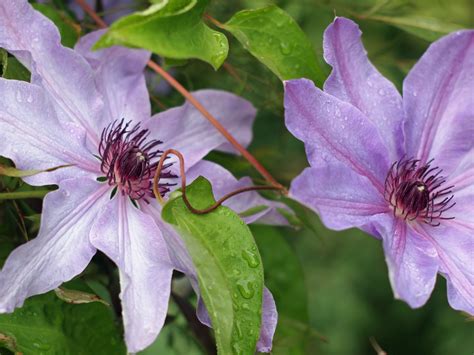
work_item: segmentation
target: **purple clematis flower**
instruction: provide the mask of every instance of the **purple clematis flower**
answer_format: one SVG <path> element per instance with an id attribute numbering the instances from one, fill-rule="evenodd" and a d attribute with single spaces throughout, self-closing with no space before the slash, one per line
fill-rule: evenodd
<path id="1" fill-rule="evenodd" d="M 474 314 L 474 215 L 472 211 L 474 204 L 474 157 L 473 152 L 474 120 L 474 31 L 468 30 L 453 33 L 433 43 L 405 79 L 403 87 L 403 99 L 392 83 L 382 76 L 370 62 L 361 42 L 361 33 L 356 23 L 344 18 L 336 18 L 324 33 L 324 57 L 333 69 L 322 90 L 315 87 L 311 81 L 305 79 L 291 80 L 285 83 L 286 124 L 290 131 L 305 144 L 310 166 L 292 182 L 290 194 L 319 213 L 322 220 L 329 228 L 339 230 L 357 226 L 382 240 L 391 282 L 396 298 L 404 300 L 413 308 L 422 306 L 431 295 L 438 272 L 447 279 L 449 304 L 455 309 Z"/>
<path id="2" fill-rule="evenodd" d="M 172 273 L 176 269 L 188 274 L 195 289 L 199 293 L 194 267 L 182 241 L 173 229 L 162 221 L 160 215 L 161 207 L 155 202 L 151 189 L 151 180 L 162 150 L 173 148 L 179 150 L 186 159 L 188 180 L 204 175 L 214 184 L 216 198 L 250 181 L 246 178 L 238 181 L 224 168 L 201 159 L 212 149 L 232 151 L 222 136 L 188 103 L 151 117 L 151 110 L 143 71 L 150 56 L 149 52 L 116 47 L 94 52 L 90 50 L 103 32 L 97 31 L 83 37 L 74 50 L 61 46 L 59 33 L 54 24 L 30 6 L 26 0 L 9 0 L 0 2 L 0 45 L 18 58 L 31 72 L 31 83 L 12 80 L 0 79 L 0 154 L 13 160 L 19 169 L 43 169 L 66 164 L 73 166 L 24 178 L 31 185 L 58 185 L 59 189 L 45 196 L 40 231 L 36 238 L 13 251 L 0 272 L 0 312 L 11 312 L 31 296 L 49 291 L 79 274 L 84 270 L 97 250 L 102 251 L 117 264 L 120 272 L 121 294 L 126 343 L 130 352 L 140 351 L 152 343 L 162 327 L 167 313 Z M 244 145 L 250 143 L 255 110 L 250 103 L 230 93 L 212 90 L 204 90 L 193 93 L 226 127 Z M 263 324 L 258 350 L 269 351 L 276 324 L 276 308 L 271 294 L 266 290 L 264 296 Z M 229 201 L 229 206 L 238 212 L 267 203 L 256 192 Z M 171 158 L 159 190 L 164 194 L 173 188 L 178 167 Z M 250 218 L 248 222 L 261 218 L 275 220 L 272 208 Z M 206 322 L 205 308 L 199 308 L 200 317 Z"/>

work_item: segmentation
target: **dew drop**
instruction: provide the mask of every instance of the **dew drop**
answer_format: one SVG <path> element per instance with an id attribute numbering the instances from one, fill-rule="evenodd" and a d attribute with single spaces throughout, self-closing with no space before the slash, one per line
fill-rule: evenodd
<path id="1" fill-rule="evenodd" d="M 28 97 L 27 96 L 27 101 L 28 103 L 32 103 L 33 101 L 33 97 L 31 93 L 30 93 Z"/>
<path id="2" fill-rule="evenodd" d="M 239 292 L 242 296 L 243 298 L 248 299 L 252 298 L 253 297 L 255 293 L 254 289 L 254 285 L 250 282 L 246 281 L 240 281 L 237 285 Z"/>
<path id="3" fill-rule="evenodd" d="M 281 42 L 280 45 L 280 50 L 283 55 L 289 55 L 291 52 L 292 51 L 291 44 L 290 44 L 286 42 Z"/>
<path id="4" fill-rule="evenodd" d="M 20 104 L 23 100 L 22 97 L 22 93 L 19 91 L 17 91 L 16 94 L 16 99 Z"/>
<path id="5" fill-rule="evenodd" d="M 247 263 L 251 268 L 255 268 L 259 266 L 260 264 L 259 258 L 257 254 L 254 252 L 249 250 L 246 250 L 242 251 L 242 256 Z"/>
<path id="6" fill-rule="evenodd" d="M 380 96 L 385 96 L 386 93 L 384 89 L 379 89 L 378 92 Z"/>

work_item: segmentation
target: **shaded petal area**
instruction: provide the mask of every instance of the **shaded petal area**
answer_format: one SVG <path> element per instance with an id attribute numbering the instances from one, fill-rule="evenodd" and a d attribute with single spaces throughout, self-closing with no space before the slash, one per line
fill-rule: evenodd
<path id="1" fill-rule="evenodd" d="M 0 273 L 0 312 L 12 312 L 15 307 L 21 306 L 26 298 L 52 290 L 82 272 L 90 261 L 96 250 L 89 241 L 89 234 L 92 224 L 101 208 L 108 200 L 109 187 L 86 178 L 66 180 L 62 182 L 59 189 L 45 196 L 40 230 L 37 237 L 14 250 L 7 259 Z"/>
<path id="2" fill-rule="evenodd" d="M 380 215 L 374 226 L 379 232 L 382 237 L 386 260 L 388 267 L 391 284 L 396 298 L 406 301 L 413 308 L 418 308 L 425 304 L 432 292 L 436 281 L 436 277 L 439 267 L 438 255 L 437 250 L 431 241 L 423 235 L 409 227 L 405 220 L 386 215 Z"/>
<path id="3" fill-rule="evenodd" d="M 15 162 L 17 168 L 26 170 L 35 169 L 41 170 L 74 163 L 74 167 L 63 168 L 58 170 L 33 176 L 25 179 L 28 183 L 36 185 L 56 184 L 64 179 L 76 177 L 83 175 L 92 175 L 99 171 L 99 163 L 86 146 L 86 134 L 83 128 L 71 122 L 59 122 L 55 111 L 43 89 L 35 85 L 24 82 L 0 79 L 0 155 L 10 158 Z"/>
<path id="4" fill-rule="evenodd" d="M 90 236 L 91 243 L 116 263 L 120 272 L 121 294 L 126 343 L 129 351 L 133 353 L 144 349 L 154 341 L 163 326 L 166 317 L 171 289 L 172 266 L 169 257 L 167 248 L 160 230 L 151 217 L 138 209 L 125 197 L 119 195 L 110 201 L 100 213 L 92 229 Z"/>
<path id="5" fill-rule="evenodd" d="M 98 143 L 98 133 L 103 125 L 101 112 L 103 105 L 101 97 L 96 89 L 92 70 L 84 58 L 71 49 L 63 47 L 60 42 L 60 35 L 55 25 L 46 17 L 33 9 L 31 5 L 25 0 L 2 0 L 0 4 L 0 46 L 12 53 L 32 72 L 32 82 L 44 87 L 56 105 L 55 107 L 62 119 L 67 120 L 81 124 L 87 131 L 91 140 Z"/>
<path id="6" fill-rule="evenodd" d="M 474 30 L 456 32 L 444 37 L 432 44 L 410 72 L 404 82 L 403 92 L 406 115 L 405 130 L 407 154 L 418 158 L 423 162 L 434 157 L 435 163 L 445 170 L 445 174 L 449 175 L 457 166 L 465 154 L 473 148 L 474 122 Z"/>
<path id="7" fill-rule="evenodd" d="M 353 172 L 338 163 L 332 163 L 321 167 L 307 168 L 297 177 L 292 181 L 290 192 L 290 196 L 318 212 L 325 225 L 332 229 L 341 230 L 357 226 L 359 227 L 368 223 L 374 215 L 387 212 L 389 209 L 386 202 L 383 197 L 373 186 L 368 179 Z"/>
<path id="8" fill-rule="evenodd" d="M 185 157 L 186 168 L 188 169 L 202 159 L 206 154 L 215 149 L 219 149 L 229 151 L 228 143 L 224 136 L 210 123 L 202 115 L 194 106 L 187 101 L 184 105 L 162 112 L 143 122 L 143 127 L 149 129 L 151 133 L 150 137 L 164 142 L 159 148 L 163 150 L 171 148 L 179 150 Z M 255 117 L 256 111 L 250 102 L 231 93 L 215 90 L 200 90 L 191 94 L 216 117 L 220 122 L 234 137 L 240 143 L 246 147 L 250 142 L 252 137 L 252 125 Z M 173 169 L 178 169 L 178 165 L 174 164 Z M 175 156 L 168 161 L 176 161 Z"/>
<path id="9" fill-rule="evenodd" d="M 215 163 L 208 161 L 202 160 L 189 169 L 186 175 L 188 185 L 198 177 L 203 176 L 211 182 L 214 196 L 216 200 L 237 189 L 254 185 L 252 181 L 249 177 L 244 177 L 238 180 L 226 169 Z M 255 208 L 267 206 L 269 207 L 259 212 L 243 218 L 246 223 L 252 223 L 256 221 L 261 222 L 265 222 L 269 224 L 286 225 L 287 223 L 286 219 L 277 212 L 275 208 L 286 208 L 283 204 L 265 199 L 255 191 L 250 191 L 234 196 L 222 204 L 226 206 L 238 213 L 248 211 Z"/>
<path id="10" fill-rule="evenodd" d="M 367 177 L 377 190 L 383 193 L 383 183 L 390 165 L 388 152 L 376 128 L 367 117 L 362 114 L 357 108 L 326 93 L 315 87 L 312 81 L 305 79 L 285 81 L 285 121 L 288 128 L 293 135 L 304 142 L 307 149 L 311 153 L 308 158 L 311 165 L 315 166 L 325 161 L 332 161 L 337 160 L 358 174 Z"/>
<path id="11" fill-rule="evenodd" d="M 90 65 L 95 72 L 95 81 L 105 103 L 107 119 L 105 123 L 124 118 L 126 122 L 131 120 L 137 123 L 143 120 L 148 119 L 151 115 L 151 107 L 144 74 L 145 67 L 150 58 L 150 53 L 146 51 L 117 46 L 95 51 L 90 50 L 97 41 L 107 30 L 99 30 L 83 36 L 75 46 L 75 50 L 87 59 Z"/>
<path id="12" fill-rule="evenodd" d="M 377 128 L 390 153 L 390 159 L 394 161 L 404 154 L 402 124 L 404 115 L 401 96 L 393 84 L 384 77 L 380 73 L 369 60 L 361 39 L 361 32 L 357 24 L 346 18 L 337 17 L 334 21 L 325 31 L 323 44 L 325 61 L 334 68 L 324 85 L 324 91 L 356 107 L 366 115 Z"/>

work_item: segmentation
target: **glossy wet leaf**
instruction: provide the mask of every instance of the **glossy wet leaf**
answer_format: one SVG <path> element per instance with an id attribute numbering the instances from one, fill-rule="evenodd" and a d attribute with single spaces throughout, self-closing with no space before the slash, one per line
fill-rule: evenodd
<path id="1" fill-rule="evenodd" d="M 181 196 L 167 202 L 163 209 L 162 216 L 165 221 L 174 225 L 183 238 L 197 271 L 200 290 L 211 319 L 215 333 L 218 350 L 220 354 L 250 354 L 254 353 L 260 330 L 263 286 L 263 268 L 258 250 L 250 230 L 235 212 L 226 207 L 221 206 L 209 214 L 197 215 L 190 212 L 185 205 Z M 199 176 L 187 189 L 187 195 L 192 205 L 196 208 L 206 208 L 214 203 L 211 184 L 205 179 Z"/>
<path id="2" fill-rule="evenodd" d="M 121 45 L 144 48 L 162 56 L 175 59 L 187 59 L 194 58 L 202 60 L 212 65 L 215 69 L 219 68 L 227 56 L 228 50 L 228 43 L 225 35 L 210 28 L 202 21 L 203 14 L 208 4 L 209 0 L 161 0 L 154 3 L 147 10 L 124 17 L 114 23 L 103 37 L 96 43 L 96 48 L 102 48 L 114 45 Z"/>
<path id="3" fill-rule="evenodd" d="M 95 303 L 76 305 L 69 304 L 56 297 L 54 292 L 27 299 L 24 305 L 13 313 L 0 315 L 0 334 L 15 338 L 17 350 L 25 354 L 76 354 L 80 355 L 95 354 L 125 354 L 125 348 L 113 318 L 112 311 L 103 304 Z"/>
<path id="4" fill-rule="evenodd" d="M 319 66 L 315 52 L 308 38 L 295 21 L 284 11 L 276 6 L 271 6 L 254 10 L 243 10 L 234 15 L 223 27 L 234 35 L 251 54 L 264 64 L 282 80 L 301 78 L 308 78 L 314 81 L 320 87 L 325 79 L 325 73 Z"/>

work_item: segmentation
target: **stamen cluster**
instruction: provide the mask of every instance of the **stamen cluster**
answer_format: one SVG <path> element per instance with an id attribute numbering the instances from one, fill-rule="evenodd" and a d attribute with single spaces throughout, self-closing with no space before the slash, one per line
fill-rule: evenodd
<path id="1" fill-rule="evenodd" d="M 101 162 L 101 170 L 104 174 L 110 186 L 116 186 L 123 195 L 127 194 L 131 199 L 135 200 L 144 199 L 148 202 L 147 198 L 153 198 L 152 181 L 160 158 L 163 152 L 157 148 L 162 142 L 158 140 L 147 140 L 150 132 L 146 129 L 140 129 L 139 123 L 131 127 L 131 121 L 126 123 L 122 120 L 116 120 L 103 130 L 99 147 L 99 151 Z M 177 177 L 169 171 L 163 171 L 172 165 L 172 163 L 164 165 L 160 177 L 164 179 Z M 165 195 L 173 184 L 169 183 L 159 183 L 159 189 L 161 196 Z"/>
<path id="2" fill-rule="evenodd" d="M 411 221 L 420 220 L 432 226 L 440 226 L 440 220 L 452 219 L 455 217 L 445 217 L 441 215 L 454 206 L 452 190 L 454 186 L 442 187 L 447 180 L 441 175 L 442 171 L 439 167 L 431 167 L 432 160 L 421 166 L 419 160 L 411 159 L 403 159 L 392 164 L 385 181 L 385 198 L 392 206 L 394 215 Z"/>

